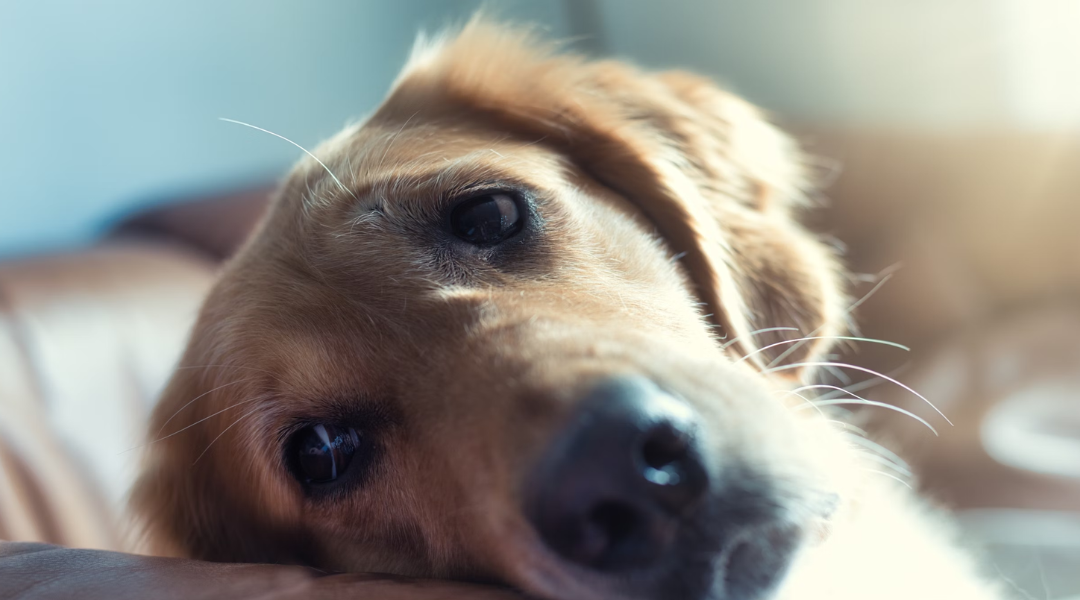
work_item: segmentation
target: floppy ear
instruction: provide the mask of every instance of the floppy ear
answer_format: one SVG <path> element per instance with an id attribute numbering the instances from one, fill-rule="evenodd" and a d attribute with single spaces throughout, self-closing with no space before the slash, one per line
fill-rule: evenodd
<path id="1" fill-rule="evenodd" d="M 473 21 L 454 39 L 417 52 L 394 90 L 396 105 L 418 110 L 435 95 L 443 108 L 479 112 L 502 127 L 540 140 L 571 158 L 582 169 L 641 208 L 681 259 L 710 315 L 728 341 L 736 337 L 744 353 L 793 337 L 833 335 L 842 327 L 836 263 L 826 248 L 797 225 L 790 214 L 804 195 L 806 180 L 795 143 L 763 119 L 755 108 L 700 78 L 682 73 L 646 74 L 619 62 L 586 62 L 577 57 L 555 54 L 553 46 L 538 42 L 526 31 Z M 790 355 L 792 360 L 806 359 L 826 351 L 828 340 L 814 340 Z M 753 357 L 760 366 L 787 348 L 779 345 Z M 771 327 L 796 327 L 798 331 L 755 333 Z"/>
<path id="2" fill-rule="evenodd" d="M 675 102 L 684 104 L 690 115 L 663 120 L 669 138 L 679 140 L 680 150 L 688 158 L 682 171 L 701 191 L 701 199 L 708 204 L 730 249 L 732 262 L 728 265 L 744 300 L 744 319 L 753 330 L 776 327 L 795 327 L 798 331 L 776 331 L 757 334 L 753 343 L 759 348 L 774 346 L 760 353 L 769 360 L 783 356 L 789 362 L 813 360 L 834 344 L 827 337 L 839 334 L 846 326 L 843 310 L 845 296 L 839 281 L 840 265 L 830 248 L 799 226 L 793 213 L 806 206 L 812 183 L 801 152 L 794 140 L 768 122 L 757 108 L 721 90 L 704 78 L 681 72 L 668 72 L 656 76 L 670 91 Z M 802 337 L 827 338 L 810 340 L 798 345 L 780 343 Z"/>

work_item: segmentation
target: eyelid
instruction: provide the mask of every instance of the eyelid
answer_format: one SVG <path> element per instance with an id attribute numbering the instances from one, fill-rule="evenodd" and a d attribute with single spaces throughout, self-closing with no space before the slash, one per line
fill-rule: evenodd
<path id="1" fill-rule="evenodd" d="M 447 191 L 445 197 L 452 205 L 480 195 L 502 193 L 513 196 L 526 202 L 538 195 L 538 191 L 532 186 L 522 181 L 498 179 L 469 183 Z"/>
<path id="2" fill-rule="evenodd" d="M 521 187 L 518 183 L 501 180 L 485 180 L 487 181 L 474 182 L 463 185 L 451 191 L 450 196 L 457 198 L 467 194 L 473 194 L 492 191 L 499 189 L 516 189 Z"/>

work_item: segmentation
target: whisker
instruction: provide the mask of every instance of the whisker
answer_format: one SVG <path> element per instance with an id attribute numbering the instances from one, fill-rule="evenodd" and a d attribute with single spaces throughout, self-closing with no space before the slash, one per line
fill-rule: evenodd
<path id="1" fill-rule="evenodd" d="M 219 117 L 219 120 L 248 127 L 271 135 L 289 143 L 302 151 L 318 163 L 338 185 L 340 189 L 347 193 L 355 199 L 355 194 L 340 181 L 330 168 L 311 152 L 299 144 L 284 136 L 254 125 L 241 121 L 223 117 Z"/>
<path id="2" fill-rule="evenodd" d="M 863 304 L 870 298 L 886 283 L 892 278 L 893 278 L 898 267 L 898 265 L 894 265 L 888 269 L 887 272 L 871 290 L 848 308 L 844 314 L 848 314 Z"/>
<path id="3" fill-rule="evenodd" d="M 876 293 L 880 289 L 894 276 L 894 272 L 889 272 L 866 294 L 857 301 L 848 307 L 841 315 L 846 316 L 860 306 Z M 767 368 L 771 368 L 796 351 L 807 342 L 803 341 L 795 344 L 779 355 L 767 365 Z M 821 331 L 828 324 L 823 324 L 807 335 L 813 336 Z"/>
<path id="4" fill-rule="evenodd" d="M 861 468 L 860 470 L 878 474 L 898 482 L 908 488 L 914 490 L 914 488 L 907 482 L 902 479 L 884 471 L 880 471 L 875 469 L 867 468 Z"/>
<path id="5" fill-rule="evenodd" d="M 131 450 L 154 444 L 174 436 L 203 422 L 232 409 L 259 399 L 258 397 L 255 397 L 236 403 L 218 411 L 165 436 L 140 445 L 133 448 Z"/>
<path id="6" fill-rule="evenodd" d="M 865 459 L 870 460 L 876 463 L 894 470 L 901 475 L 908 477 L 912 477 L 913 473 L 908 469 L 891 461 L 885 457 L 866 451 L 860 451 L 859 454 Z"/>
<path id="7" fill-rule="evenodd" d="M 810 361 L 812 362 L 803 362 L 769 368 L 762 372 L 765 374 L 804 367 L 822 367 L 831 366 L 841 368 L 852 369 L 874 375 L 892 383 L 911 393 L 922 400 L 937 412 L 950 425 L 954 424 L 936 406 L 921 394 L 910 387 L 892 378 L 867 368 L 843 363 Z"/>
<path id="8" fill-rule="evenodd" d="M 176 367 L 176 370 L 185 370 L 211 368 L 224 368 L 249 370 L 267 374 L 277 379 L 278 375 L 268 370 L 242 365 L 216 364 L 207 364 L 203 365 L 186 365 Z"/>
<path id="9" fill-rule="evenodd" d="M 746 336 L 738 336 L 722 344 L 720 349 L 726 349 L 737 342 L 744 337 L 751 336 L 755 336 L 764 333 L 776 331 L 799 331 L 798 328 L 792 327 L 771 327 L 769 328 L 759 329 L 746 334 Z"/>
<path id="10" fill-rule="evenodd" d="M 866 401 L 866 399 L 844 388 L 843 388 L 829 384 L 809 384 L 794 389 L 789 392 L 800 392 L 813 389 L 830 389 L 842 392 L 860 401 Z M 828 400 L 825 398 L 819 398 L 816 400 Z M 787 392 L 789 390 L 781 390 Z"/>
<path id="11" fill-rule="evenodd" d="M 872 343 L 894 347 L 906 351 L 910 351 L 910 348 L 904 345 L 884 340 L 853 336 L 808 336 L 774 343 L 758 349 L 750 353 L 735 361 L 737 363 L 742 362 L 755 355 L 775 347 L 806 341 L 821 339 L 829 339 L 855 341 Z"/>
<path id="12" fill-rule="evenodd" d="M 906 461 L 880 444 L 866 438 L 861 435 L 848 435 L 847 438 L 870 451 L 874 452 L 906 471 L 908 475 L 911 475 L 910 467 Z"/>
<path id="13" fill-rule="evenodd" d="M 865 430 L 845 421 L 833 419 L 826 419 L 829 423 L 837 426 L 845 430 L 844 433 L 849 433 L 854 434 L 855 437 L 862 437 L 868 435 L 868 434 Z"/>
<path id="14" fill-rule="evenodd" d="M 160 436 L 169 422 L 185 409 L 198 400 L 214 392 L 226 387 L 242 383 L 246 383 L 252 381 L 252 379 L 235 381 L 218 386 L 200 394 L 186 403 L 174 412 L 163 424 L 155 436 Z"/>
<path id="15" fill-rule="evenodd" d="M 936 430 L 928 423 L 916 415 L 893 405 L 869 400 L 853 393 L 843 388 L 827 384 L 810 384 L 791 390 L 779 390 L 786 395 L 795 395 L 816 407 L 825 406 L 850 405 L 857 405 L 861 404 L 886 407 L 900 412 L 921 422 L 937 435 Z M 809 400 L 799 392 L 811 389 L 831 389 L 843 392 L 852 397 L 856 401 L 837 401 L 829 399 L 821 399 Z M 865 438 L 868 432 L 847 423 L 844 424 L 855 429 Z M 899 456 L 889 452 L 899 463 L 906 464 Z M 887 452 L 885 448 L 869 440 L 864 440 Z M 833 422 L 844 423 L 840 421 Z"/>
<path id="16" fill-rule="evenodd" d="M 845 430 L 845 433 L 849 433 L 848 438 L 867 449 L 878 453 L 884 458 L 889 460 L 902 469 L 910 475 L 909 465 L 898 455 L 879 444 L 869 439 L 866 431 L 856 426 L 846 422 L 828 418 L 829 422 L 838 426 Z M 858 401 L 850 404 L 868 404 L 872 402 L 846 389 L 827 384 L 810 384 L 788 391 L 784 391 L 785 394 L 796 393 L 812 389 L 832 389 L 846 394 Z M 818 399 L 809 403 L 829 402 L 829 399 Z M 806 398 L 800 394 L 798 394 L 800 398 Z"/>
<path id="17" fill-rule="evenodd" d="M 841 396 L 841 392 L 858 392 L 872 388 L 887 382 L 879 377 L 873 377 L 871 378 L 842 387 L 839 392 L 835 391 L 824 394 L 818 399 L 830 399 Z M 895 377 L 902 373 L 905 369 L 903 366 L 888 373 L 889 377 Z"/>
<path id="18" fill-rule="evenodd" d="M 835 379 L 845 386 L 849 386 L 853 383 L 853 379 L 846 374 L 841 370 L 835 367 L 825 367 L 824 370 Z M 836 360 L 836 356 L 830 356 L 825 360 Z"/>
<path id="19" fill-rule="evenodd" d="M 193 461 L 192 466 L 194 466 L 222 436 L 232 428 L 248 417 L 258 412 L 262 407 L 258 405 L 257 407 L 240 416 L 236 420 L 223 430 L 212 440 L 198 457 Z"/>
<path id="20" fill-rule="evenodd" d="M 925 420 L 911 412 L 897 406 L 886 403 L 869 400 L 855 400 L 838 399 L 834 400 L 810 401 L 813 406 L 819 408 L 825 406 L 850 405 L 864 405 L 885 408 L 905 415 L 912 418 L 927 427 L 935 436 L 939 435 L 936 429 Z M 793 408 L 792 410 L 797 410 L 805 408 L 801 405 Z"/>
<path id="21" fill-rule="evenodd" d="M 828 420 L 826 413 L 821 409 L 817 403 L 796 392 L 788 392 L 784 395 L 794 395 L 803 400 L 803 402 L 805 403 L 791 409 L 794 410 L 808 406 L 814 408 L 820 415 Z"/>

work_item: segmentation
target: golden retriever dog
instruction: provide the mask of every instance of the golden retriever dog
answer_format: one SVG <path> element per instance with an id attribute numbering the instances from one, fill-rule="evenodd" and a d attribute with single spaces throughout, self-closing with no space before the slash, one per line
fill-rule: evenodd
<path id="1" fill-rule="evenodd" d="M 983 599 L 998 597 L 951 541 L 949 530 L 853 443 L 842 426 L 792 392 L 809 379 L 844 329 L 847 301 L 836 256 L 793 219 L 811 185 L 797 147 L 751 106 L 698 77 L 680 72 L 648 73 L 618 62 L 593 62 L 560 53 L 525 30 L 475 19 L 455 34 L 420 43 L 383 104 L 370 117 L 322 144 L 292 170 L 259 228 L 226 268 L 206 301 L 184 357 L 153 416 L 149 458 L 132 497 L 156 552 L 220 561 L 296 563 L 332 570 L 490 582 L 550 600 Z"/>

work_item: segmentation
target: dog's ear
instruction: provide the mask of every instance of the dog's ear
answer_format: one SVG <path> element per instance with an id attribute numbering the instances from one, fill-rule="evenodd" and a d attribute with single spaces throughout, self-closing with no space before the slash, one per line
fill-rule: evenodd
<path id="1" fill-rule="evenodd" d="M 675 141 L 681 155 L 681 175 L 692 181 L 699 194 L 689 200 L 704 202 L 716 221 L 727 250 L 728 267 L 744 302 L 742 316 L 751 331 L 777 327 L 794 327 L 797 331 L 783 330 L 757 333 L 743 350 L 772 347 L 760 353 L 765 362 L 781 357 L 787 362 L 813 360 L 834 344 L 830 339 L 846 327 L 843 311 L 844 296 L 839 280 L 840 269 L 834 251 L 799 225 L 795 214 L 808 203 L 813 184 L 803 153 L 793 139 L 767 121 L 758 109 L 703 78 L 683 72 L 669 72 L 653 76 L 671 93 L 671 98 L 656 97 L 655 104 L 662 116 L 654 124 L 666 139 Z M 781 342 L 805 337 L 815 338 L 799 344 Z M 695 243 L 708 245 L 713 241 L 701 238 Z"/>
<path id="2" fill-rule="evenodd" d="M 766 121 L 755 108 L 700 78 L 682 73 L 647 74 L 619 62 L 591 62 L 554 52 L 554 48 L 530 38 L 529 32 L 473 21 L 457 37 L 418 52 L 396 86 L 394 106 L 407 108 L 399 115 L 381 115 L 401 119 L 429 104 L 481 112 L 485 119 L 556 148 L 600 182 L 639 206 L 679 255 L 712 319 L 721 327 L 724 339 L 736 338 L 744 354 L 794 337 L 834 335 L 842 326 L 841 297 L 835 260 L 827 248 L 797 225 L 791 214 L 805 195 L 807 182 L 796 144 Z M 826 351 L 829 341 L 818 339 L 801 345 L 788 360 L 805 360 Z M 779 345 L 753 356 L 759 365 L 783 353 L 791 345 Z M 794 327 L 797 331 L 758 332 L 763 328 Z"/>

